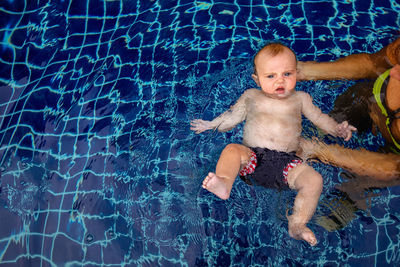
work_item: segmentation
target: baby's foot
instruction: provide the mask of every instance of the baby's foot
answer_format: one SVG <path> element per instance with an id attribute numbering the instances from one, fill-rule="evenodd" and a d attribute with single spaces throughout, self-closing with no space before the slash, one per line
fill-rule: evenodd
<path id="1" fill-rule="evenodd" d="M 227 188 L 227 186 L 224 178 L 219 177 L 214 173 L 210 172 L 207 177 L 203 180 L 202 187 L 207 190 L 211 192 L 220 198 L 225 200 L 229 198 L 231 190 Z"/>
<path id="2" fill-rule="evenodd" d="M 312 246 L 314 246 L 317 244 L 317 240 L 313 232 L 307 227 L 303 224 L 290 224 L 289 222 L 289 235 L 293 238 L 299 240 L 303 240 L 307 242 Z"/>

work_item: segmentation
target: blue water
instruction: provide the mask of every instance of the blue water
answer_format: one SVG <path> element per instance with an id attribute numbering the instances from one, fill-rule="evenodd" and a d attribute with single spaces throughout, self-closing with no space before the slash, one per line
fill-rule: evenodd
<path id="1" fill-rule="evenodd" d="M 246 88 L 255 86 L 251 80 L 252 56 L 267 41 L 278 40 L 292 47 L 300 60 L 332 60 L 352 53 L 377 51 L 399 36 L 400 6 L 396 0 L 336 0 L 332 1 L 290 0 L 268 5 L 265 1 L 153 1 L 149 0 L 131 1 L 100 1 L 2 0 L 0 4 L 0 171 L 0 264 L 12 266 L 400 266 L 400 239 L 399 222 L 400 187 L 393 187 L 373 190 L 378 196 L 367 199 L 367 209 L 349 212 L 342 197 L 336 197 L 335 186 L 345 180 L 341 169 L 318 163 L 312 164 L 324 177 L 324 191 L 316 214 L 309 224 L 320 240 L 316 248 L 288 237 L 285 210 L 292 205 L 294 192 L 279 193 L 268 189 L 248 186 L 239 180 L 234 184 L 231 198 L 224 202 L 200 187 L 203 177 L 214 168 L 219 154 L 227 143 L 240 142 L 241 126 L 227 133 L 210 132 L 197 136 L 189 130 L 189 121 L 194 118 L 211 119 L 229 107 Z M 337 95 L 354 83 L 347 81 L 318 82 L 300 82 L 297 89 L 309 92 L 325 113 L 330 110 Z M 345 146 L 353 148 L 364 147 L 375 151 L 384 143 L 381 137 L 368 133 L 356 136 Z M 335 212 L 349 218 L 339 230 L 331 229 L 320 220 L 331 218 Z M 319 134 L 314 127 L 305 123 L 305 137 Z"/>

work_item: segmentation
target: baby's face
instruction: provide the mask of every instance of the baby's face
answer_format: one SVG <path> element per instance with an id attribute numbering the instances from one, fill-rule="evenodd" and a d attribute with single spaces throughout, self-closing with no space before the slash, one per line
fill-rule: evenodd
<path id="1" fill-rule="evenodd" d="M 257 73 L 252 75 L 253 79 L 266 95 L 272 98 L 281 99 L 288 97 L 294 92 L 296 81 L 297 72 L 296 67 L 297 64 L 295 56 L 289 49 L 285 49 L 284 51 L 275 56 L 271 56 L 265 53 L 260 54 L 255 61 Z"/>

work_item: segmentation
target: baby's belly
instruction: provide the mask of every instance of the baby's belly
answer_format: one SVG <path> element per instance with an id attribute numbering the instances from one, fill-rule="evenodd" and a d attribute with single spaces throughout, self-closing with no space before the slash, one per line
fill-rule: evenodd
<path id="1" fill-rule="evenodd" d="M 293 136 L 290 138 L 277 138 L 265 137 L 267 136 L 261 137 L 256 135 L 252 136 L 244 135 L 243 138 L 243 144 L 249 147 L 257 147 L 266 148 L 270 149 L 284 152 L 288 152 L 297 151 L 299 147 L 299 140 L 300 136 L 299 135 Z"/>
<path id="2" fill-rule="evenodd" d="M 268 116 L 262 117 L 258 116 L 253 119 L 248 120 L 245 125 L 243 135 L 243 144 L 252 147 L 261 147 L 287 152 L 297 151 L 299 144 L 299 140 L 301 132 L 301 123 L 295 116 L 291 116 L 272 117 Z"/>
<path id="3" fill-rule="evenodd" d="M 243 134 L 243 144 L 250 147 L 263 147 L 279 151 L 288 152 L 297 151 L 299 144 L 301 129 L 297 127 L 292 127 L 282 128 L 278 130 L 273 127 L 258 127 L 257 128 L 249 127 L 245 127 Z"/>

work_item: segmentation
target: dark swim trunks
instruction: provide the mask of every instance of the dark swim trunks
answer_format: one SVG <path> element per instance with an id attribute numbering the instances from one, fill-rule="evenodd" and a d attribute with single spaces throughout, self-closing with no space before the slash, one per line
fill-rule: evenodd
<path id="1" fill-rule="evenodd" d="M 245 182 L 250 185 L 254 184 L 268 188 L 274 188 L 280 190 L 285 190 L 289 189 L 287 178 L 288 171 L 298 165 L 302 163 L 302 160 L 296 156 L 294 152 L 289 153 L 272 150 L 265 148 L 250 148 L 253 152 L 249 162 L 239 173 L 241 179 Z"/>

